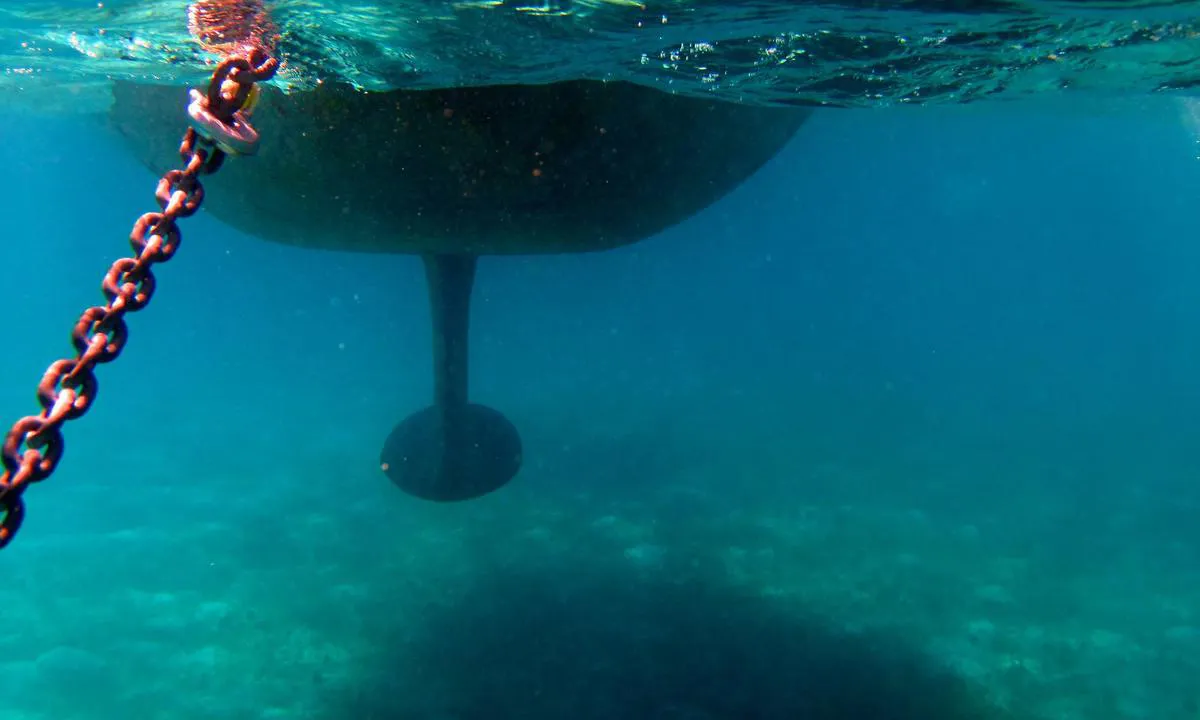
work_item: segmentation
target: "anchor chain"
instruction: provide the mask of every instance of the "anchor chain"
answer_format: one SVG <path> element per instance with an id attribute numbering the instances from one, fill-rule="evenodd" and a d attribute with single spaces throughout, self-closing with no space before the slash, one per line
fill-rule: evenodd
<path id="1" fill-rule="evenodd" d="M 206 93 L 194 92 L 188 110 L 192 126 L 185 133 L 179 150 L 184 167 L 167 171 L 159 181 L 154 195 L 162 211 L 143 214 L 135 223 L 129 240 L 135 256 L 116 260 L 103 278 L 102 290 L 108 302 L 85 309 L 71 333 L 76 357 L 57 360 L 50 365 L 37 387 L 37 397 L 43 409 L 39 414 L 26 416 L 14 422 L 0 448 L 3 472 L 0 476 L 0 549 L 8 545 L 19 531 L 25 515 L 24 491 L 32 484 L 48 478 L 58 466 L 64 451 L 63 423 L 83 416 L 93 404 L 99 387 L 94 367 L 118 358 L 129 334 L 124 315 L 143 309 L 151 299 L 157 283 L 151 267 L 171 259 L 182 242 L 176 220 L 193 215 L 202 205 L 205 191 L 198 177 L 218 171 L 227 154 L 254 154 L 258 137 L 248 121 L 259 83 L 273 78 L 279 61 L 257 48 L 226 58 L 215 68 Z"/>

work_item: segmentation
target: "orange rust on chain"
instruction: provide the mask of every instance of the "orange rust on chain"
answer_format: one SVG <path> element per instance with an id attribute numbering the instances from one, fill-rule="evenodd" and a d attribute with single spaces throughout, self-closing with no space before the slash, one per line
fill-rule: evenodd
<path id="1" fill-rule="evenodd" d="M 143 214 L 136 222 L 129 240 L 135 256 L 114 261 L 101 284 L 107 303 L 86 309 L 73 329 L 72 340 L 77 356 L 52 362 L 38 386 L 37 395 L 43 412 L 18 419 L 7 433 L 0 450 L 3 471 L 0 477 L 0 549 L 9 544 L 19 530 L 25 515 L 23 494 L 29 485 L 48 478 L 58 466 L 64 450 L 62 424 L 85 414 L 93 404 L 98 390 L 95 366 L 117 359 L 127 340 L 126 314 L 140 310 L 150 302 L 157 284 L 151 266 L 171 259 L 182 239 L 175 220 L 193 215 L 201 205 L 205 193 L 198 177 L 218 171 L 225 154 L 210 139 L 201 137 L 195 129 L 187 129 L 179 150 L 184 166 L 164 173 L 157 186 L 155 196 L 162 211 Z M 208 112 L 227 124 L 240 111 L 254 84 L 272 78 L 279 64 L 262 48 L 246 45 L 244 55 L 230 55 L 214 70 L 205 101 Z"/>

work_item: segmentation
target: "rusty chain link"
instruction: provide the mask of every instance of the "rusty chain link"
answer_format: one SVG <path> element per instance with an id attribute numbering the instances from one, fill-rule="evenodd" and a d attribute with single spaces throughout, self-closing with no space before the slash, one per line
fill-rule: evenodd
<path id="1" fill-rule="evenodd" d="M 271 79 L 278 68 L 278 61 L 261 50 L 253 48 L 244 54 L 227 57 L 214 70 L 206 93 L 195 93 L 188 111 L 193 125 L 185 132 L 179 151 L 185 167 L 166 172 L 158 183 L 155 195 L 162 212 L 144 213 L 135 223 L 129 240 L 135 256 L 115 261 L 103 279 L 102 289 L 108 303 L 86 309 L 73 328 L 72 340 L 77 356 L 51 363 L 36 390 L 43 412 L 21 418 L 12 425 L 0 449 L 3 472 L 0 477 L 0 549 L 8 545 L 19 531 L 25 514 L 23 494 L 29 485 L 46 479 L 56 470 L 64 451 L 63 423 L 83 416 L 94 402 L 98 388 L 94 367 L 118 358 L 127 340 L 126 313 L 139 311 L 150 302 L 157 284 L 151 266 L 171 259 L 182 239 L 175 220 L 195 214 L 205 197 L 199 175 L 217 172 L 227 153 L 253 154 L 258 137 L 249 123 L 248 114 L 256 83 Z"/>

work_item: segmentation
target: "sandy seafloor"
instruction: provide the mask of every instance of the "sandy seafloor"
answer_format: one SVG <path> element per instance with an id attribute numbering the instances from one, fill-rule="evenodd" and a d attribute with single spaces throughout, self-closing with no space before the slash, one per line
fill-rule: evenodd
<path id="1" fill-rule="evenodd" d="M 954 518 L 895 503 L 790 502 L 778 488 L 730 500 L 694 487 L 697 482 L 733 483 L 752 474 L 800 472 L 836 484 L 865 469 L 828 466 L 803 471 L 779 459 L 748 463 L 732 453 L 714 463 L 681 467 L 679 479 L 634 493 L 556 493 L 549 472 L 470 510 L 398 507 L 378 487 L 343 505 L 312 487 L 282 502 L 251 493 L 240 501 L 217 501 L 196 491 L 140 490 L 133 503 L 156 502 L 160 516 L 79 538 L 55 534 L 27 540 L 5 582 L 6 611 L 19 629 L 5 640 L 4 678 L 23 718 L 175 717 L 550 718 L 664 717 L 968 718 L 1006 717 L 1057 718 L 1187 718 L 1193 713 L 1200 633 L 1188 550 L 1166 537 L 1116 549 L 1100 538 L 1067 549 L 1038 547 L 1030 535 L 1053 536 L 1073 509 L 1049 507 L 1014 530 L 1011 507 Z M 112 573 L 123 565 L 137 566 L 139 576 L 114 587 Z M 338 462 L 310 466 L 316 477 L 338 473 Z M 340 482 L 370 486 L 374 476 L 365 470 Z M 228 477 L 205 488 L 205 495 L 238 485 Z M 1136 523 L 1139 498 L 1132 497 L 1126 523 Z M 1097 534 L 1126 531 L 1120 518 Z M 531 485 L 553 494 L 539 499 Z"/>

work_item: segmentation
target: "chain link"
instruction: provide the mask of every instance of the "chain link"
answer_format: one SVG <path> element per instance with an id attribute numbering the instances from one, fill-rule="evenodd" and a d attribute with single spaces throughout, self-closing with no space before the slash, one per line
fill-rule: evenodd
<path id="1" fill-rule="evenodd" d="M 179 149 L 184 168 L 170 170 L 158 181 L 155 196 L 162 211 L 143 214 L 135 223 L 129 239 L 134 255 L 114 262 L 102 280 L 102 290 L 108 303 L 86 309 L 71 331 L 76 357 L 52 362 L 36 389 L 43 412 L 16 420 L 0 447 L 3 471 L 0 478 L 0 549 L 10 544 L 25 518 L 24 490 L 50 476 L 58 466 L 64 452 L 63 423 L 83 416 L 93 404 L 99 387 L 94 368 L 119 357 L 128 336 L 125 314 L 143 309 L 151 300 L 157 283 L 151 267 L 172 258 L 182 239 L 175 220 L 193 215 L 200 208 L 205 194 L 199 176 L 216 172 L 224 160 L 228 138 L 251 131 L 245 107 L 256 83 L 271 79 L 279 66 L 275 59 L 257 48 L 244 55 L 229 56 L 216 67 L 201 103 L 207 123 L 187 129 Z"/>

